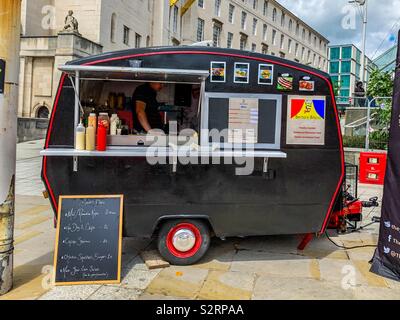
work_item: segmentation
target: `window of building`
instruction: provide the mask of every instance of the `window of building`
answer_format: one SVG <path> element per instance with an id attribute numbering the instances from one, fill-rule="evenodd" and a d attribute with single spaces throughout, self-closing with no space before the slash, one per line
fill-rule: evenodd
<path id="1" fill-rule="evenodd" d="M 317 39 L 315 35 L 314 37 L 314 47 L 318 46 L 317 45 Z"/>
<path id="2" fill-rule="evenodd" d="M 215 0 L 215 14 L 216 16 L 220 16 L 221 12 L 221 0 Z"/>
<path id="3" fill-rule="evenodd" d="M 329 72 L 333 74 L 338 74 L 339 72 L 339 62 L 330 62 Z"/>
<path id="4" fill-rule="evenodd" d="M 130 35 L 130 29 L 126 26 L 124 24 L 123 42 L 125 45 L 129 45 Z"/>
<path id="5" fill-rule="evenodd" d="M 306 35 L 305 29 L 304 28 L 302 31 L 302 39 L 304 42 Z"/>
<path id="6" fill-rule="evenodd" d="M 246 50 L 247 46 L 247 37 L 245 35 L 241 35 L 240 40 L 240 50 Z"/>
<path id="7" fill-rule="evenodd" d="M 289 31 L 292 32 L 293 28 L 293 22 L 290 18 L 289 23 Z"/>
<path id="8" fill-rule="evenodd" d="M 175 5 L 173 8 L 173 31 L 175 34 L 178 30 L 178 20 L 179 10 L 177 6 Z"/>
<path id="9" fill-rule="evenodd" d="M 342 75 L 341 78 L 341 88 L 350 88 L 350 75 Z"/>
<path id="10" fill-rule="evenodd" d="M 262 54 L 268 54 L 268 46 L 264 44 L 262 46 L 262 52 L 261 50 Z"/>
<path id="11" fill-rule="evenodd" d="M 146 41 L 146 47 L 150 47 L 150 36 L 147 36 Z"/>
<path id="12" fill-rule="evenodd" d="M 311 52 L 312 51 L 308 50 L 307 57 L 307 63 L 311 63 L 311 59 L 310 61 L 311 56 Z"/>
<path id="13" fill-rule="evenodd" d="M 253 0 L 253 9 L 256 10 L 258 9 L 258 0 Z"/>
<path id="14" fill-rule="evenodd" d="M 292 40 L 290 39 L 288 39 L 288 52 L 291 53 L 292 51 Z"/>
<path id="15" fill-rule="evenodd" d="M 204 23 L 205 23 L 203 19 L 199 18 L 198 18 L 197 35 L 197 41 L 199 42 L 204 41 Z"/>
<path id="16" fill-rule="evenodd" d="M 349 61 L 342 61 L 341 66 L 341 73 L 350 73 L 351 71 L 351 62 Z"/>
<path id="17" fill-rule="evenodd" d="M 263 10 L 263 15 L 266 16 L 267 16 L 268 12 L 268 1 L 264 1 Z"/>
<path id="18" fill-rule="evenodd" d="M 220 47 L 221 34 L 222 28 L 221 24 L 218 23 L 214 23 L 213 30 L 213 46 L 216 47 Z"/>
<path id="19" fill-rule="evenodd" d="M 297 58 L 299 51 L 299 45 L 297 42 L 295 45 L 295 55 Z"/>
<path id="20" fill-rule="evenodd" d="M 48 119 L 49 117 L 49 109 L 45 106 L 40 106 L 37 111 L 37 113 L 36 117 L 39 118 L 44 119 Z"/>
<path id="21" fill-rule="evenodd" d="M 111 17 L 111 24 L 110 41 L 113 43 L 115 43 L 115 39 L 116 25 L 116 19 L 117 17 L 115 13 L 113 13 Z"/>
<path id="22" fill-rule="evenodd" d="M 269 25 L 265 24 L 263 26 L 263 40 L 266 41 L 267 41 L 267 36 L 268 26 Z"/>
<path id="23" fill-rule="evenodd" d="M 205 9 L 204 8 L 204 0 L 198 0 L 198 7 Z"/>
<path id="24" fill-rule="evenodd" d="M 284 35 L 281 35 L 280 42 L 280 47 L 282 51 L 284 48 L 284 42 L 285 38 Z"/>
<path id="25" fill-rule="evenodd" d="M 247 13 L 243 11 L 242 10 L 241 21 L 241 27 L 244 31 L 246 29 L 246 25 Z"/>
<path id="26" fill-rule="evenodd" d="M 302 47 L 301 58 L 303 61 L 305 58 L 305 49 L 306 48 Z"/>
<path id="27" fill-rule="evenodd" d="M 257 47 L 255 43 L 252 43 L 252 50 L 251 48 L 252 52 L 256 52 L 256 49 Z"/>
<path id="28" fill-rule="evenodd" d="M 321 57 L 319 57 L 318 60 L 318 67 L 321 68 L 322 67 L 321 64 Z"/>
<path id="29" fill-rule="evenodd" d="M 298 22 L 296 25 L 296 29 L 295 33 L 297 37 L 301 34 L 299 34 L 300 30 L 300 27 Z"/>
<path id="30" fill-rule="evenodd" d="M 340 92 L 340 96 L 345 97 L 350 97 L 350 90 L 345 89 L 341 89 Z"/>
<path id="31" fill-rule="evenodd" d="M 281 19 L 281 26 L 284 27 L 285 25 L 285 20 L 286 16 L 285 13 L 282 12 Z"/>
<path id="32" fill-rule="evenodd" d="M 275 47 L 276 43 L 276 37 L 277 33 L 276 30 L 273 30 L 272 33 L 272 43 Z"/>
<path id="33" fill-rule="evenodd" d="M 234 33 L 228 32 L 227 39 L 227 48 L 232 48 L 233 38 L 234 35 L 232 34 Z"/>
<path id="34" fill-rule="evenodd" d="M 235 6 L 231 4 L 229 4 L 229 22 L 233 24 L 234 22 L 234 18 Z"/>
<path id="35" fill-rule="evenodd" d="M 255 18 L 253 18 L 253 27 L 252 32 L 254 36 L 257 34 L 257 26 L 258 20 Z"/>
<path id="36" fill-rule="evenodd" d="M 309 32 L 308 37 L 308 41 L 310 45 L 312 41 L 312 35 L 310 30 Z"/>
<path id="37" fill-rule="evenodd" d="M 352 55 L 352 48 L 351 46 L 349 47 L 342 47 L 342 59 L 351 59 Z"/>
<path id="38" fill-rule="evenodd" d="M 339 60 L 340 56 L 340 48 L 338 47 L 334 47 L 336 48 L 330 48 L 330 60 Z"/>
<path id="39" fill-rule="evenodd" d="M 272 21 L 275 22 L 276 22 L 277 18 L 277 11 L 275 7 L 273 10 L 272 17 Z"/>
<path id="40" fill-rule="evenodd" d="M 135 48 L 140 48 L 141 46 L 141 40 L 142 38 L 140 34 L 136 33 L 135 36 Z"/>
<path id="41" fill-rule="evenodd" d="M 360 78 L 361 74 L 360 75 L 361 71 L 361 65 L 360 64 L 356 64 L 356 77 L 359 78 Z"/>
<path id="42" fill-rule="evenodd" d="M 313 56 L 313 60 L 312 63 L 315 67 L 316 65 L 316 54 L 314 52 Z"/>

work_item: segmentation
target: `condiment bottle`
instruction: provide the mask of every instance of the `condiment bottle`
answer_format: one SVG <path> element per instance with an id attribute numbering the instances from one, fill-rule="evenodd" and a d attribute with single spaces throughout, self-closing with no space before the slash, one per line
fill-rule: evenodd
<path id="1" fill-rule="evenodd" d="M 76 150 L 85 150 L 85 128 L 82 123 L 82 119 L 76 129 Z"/>
<path id="2" fill-rule="evenodd" d="M 110 131 L 110 135 L 117 135 L 117 127 L 119 120 L 118 116 L 117 114 L 113 114 L 111 118 Z"/>
<path id="3" fill-rule="evenodd" d="M 86 130 L 86 150 L 89 151 L 94 151 L 96 147 L 96 136 L 95 129 L 93 126 L 89 125 Z"/>
<path id="4" fill-rule="evenodd" d="M 96 113 L 90 113 L 89 117 L 88 118 L 88 127 L 92 126 L 95 130 L 96 132 L 97 124 L 97 118 Z"/>
<path id="5" fill-rule="evenodd" d="M 99 127 L 101 123 L 106 129 L 107 134 L 108 134 L 110 125 L 110 120 L 108 114 L 109 113 L 100 113 L 98 119 L 98 125 Z"/>
<path id="6" fill-rule="evenodd" d="M 107 141 L 107 129 L 103 124 L 99 124 L 97 132 L 97 151 L 106 151 Z"/>

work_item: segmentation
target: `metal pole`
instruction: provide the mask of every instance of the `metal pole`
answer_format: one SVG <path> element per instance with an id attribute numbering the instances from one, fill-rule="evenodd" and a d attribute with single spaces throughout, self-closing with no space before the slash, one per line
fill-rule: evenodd
<path id="1" fill-rule="evenodd" d="M 372 102 L 376 100 L 376 98 L 373 98 L 375 99 L 371 99 L 368 103 L 367 114 L 366 133 L 366 140 L 365 147 L 368 152 L 369 148 L 369 144 L 370 142 L 369 138 L 370 128 L 370 124 L 371 118 L 370 120 L 371 114 L 371 106 Z"/>
<path id="2" fill-rule="evenodd" d="M 362 43 L 362 49 L 361 68 L 361 72 L 360 77 L 363 84 L 364 86 L 366 78 L 365 75 L 366 59 L 365 54 L 366 56 L 366 38 L 367 28 L 368 8 L 368 0 L 365 0 L 365 2 L 363 5 L 364 8 L 363 13 L 363 24 Z"/>
<path id="3" fill-rule="evenodd" d="M 5 72 L 5 77 L 4 86 L 0 82 L 0 144 L 1 148 L 0 157 L 0 295 L 4 294 L 11 290 L 13 282 L 13 253 L 15 194 L 15 178 L 16 156 L 17 128 L 18 87 L 19 71 L 20 16 L 21 16 L 21 0 L 0 0 L 0 58 L 4 63 L 1 72 Z"/>

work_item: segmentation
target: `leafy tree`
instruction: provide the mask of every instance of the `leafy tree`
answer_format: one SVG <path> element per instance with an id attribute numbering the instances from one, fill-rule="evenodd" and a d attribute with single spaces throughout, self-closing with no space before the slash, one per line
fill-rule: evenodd
<path id="1" fill-rule="evenodd" d="M 389 138 L 389 130 L 391 118 L 392 101 L 389 99 L 377 99 L 376 104 L 382 106 L 374 110 L 376 114 L 375 119 L 378 129 L 374 131 L 370 134 L 370 139 L 380 142 L 385 149 Z M 371 73 L 368 85 L 367 94 L 370 97 L 392 97 L 393 93 L 393 89 L 394 83 L 391 73 L 379 71 L 380 70 L 376 69 Z"/>

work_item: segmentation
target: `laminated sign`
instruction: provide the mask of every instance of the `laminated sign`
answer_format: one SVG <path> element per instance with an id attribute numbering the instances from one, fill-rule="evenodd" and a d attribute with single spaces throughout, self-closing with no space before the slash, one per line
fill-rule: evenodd
<path id="1" fill-rule="evenodd" d="M 325 145 L 325 132 L 326 100 L 324 96 L 288 96 L 287 127 L 287 144 L 296 145 Z"/>
<path id="2" fill-rule="evenodd" d="M 0 94 L 4 94 L 5 78 L 5 68 L 6 64 L 4 60 L 0 59 Z"/>

